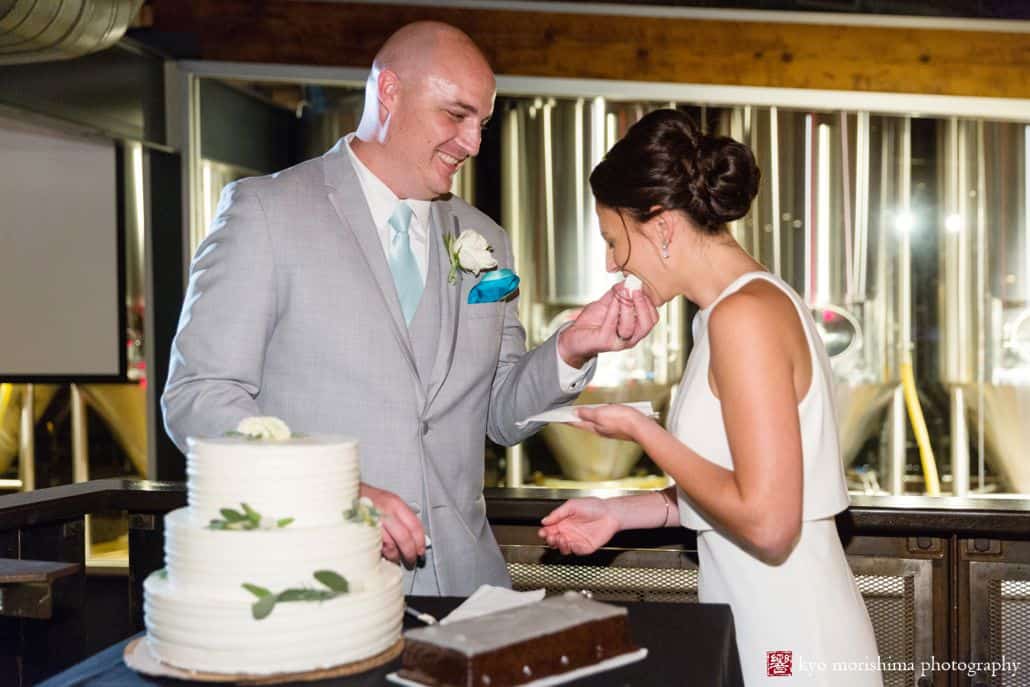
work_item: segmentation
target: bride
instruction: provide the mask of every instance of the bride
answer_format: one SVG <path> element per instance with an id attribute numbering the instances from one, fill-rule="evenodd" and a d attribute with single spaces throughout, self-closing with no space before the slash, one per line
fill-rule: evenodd
<path id="1" fill-rule="evenodd" d="M 590 177 L 602 234 L 607 244 L 607 268 L 639 277 L 644 295 L 656 306 L 681 294 L 701 308 L 693 322 L 694 344 L 667 427 L 623 405 L 579 410 L 579 427 L 607 437 L 636 441 L 675 482 L 674 489 L 605 500 L 593 498 L 569 500 L 543 519 L 540 536 L 563 553 L 589 554 L 604 544 L 619 530 L 679 525 L 697 530 L 700 601 L 731 605 L 745 684 L 882 685 L 870 619 L 848 566 L 833 517 L 848 506 L 838 441 L 829 361 L 808 310 L 793 289 L 758 263 L 731 237 L 726 224 L 747 214 L 761 176 L 751 151 L 734 139 L 701 134 L 686 115 L 674 110 L 657 110 L 637 122 L 596 167 Z"/>

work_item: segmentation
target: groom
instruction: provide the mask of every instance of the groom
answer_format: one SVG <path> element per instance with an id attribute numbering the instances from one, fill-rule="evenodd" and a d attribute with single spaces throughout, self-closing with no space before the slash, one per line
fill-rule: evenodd
<path id="1" fill-rule="evenodd" d="M 596 353 L 633 347 L 652 328 L 658 314 L 642 295 L 628 305 L 609 294 L 585 308 L 577 320 L 528 353 L 514 295 L 502 300 L 470 302 L 470 292 L 484 277 L 459 269 L 453 283 L 447 278 L 452 266 L 444 241 L 470 229 L 490 243 L 499 268 L 514 268 L 506 233 L 485 215 L 449 193 L 452 177 L 466 159 L 478 153 L 482 129 L 493 111 L 494 77 L 483 55 L 465 34 L 445 24 L 421 22 L 403 27 L 385 42 L 372 65 L 360 128 L 322 156 L 270 176 L 242 180 L 226 187 L 210 232 L 194 258 L 162 403 L 168 432 L 182 450 L 187 437 L 221 435 L 249 415 L 278 415 L 296 432 L 348 434 L 361 440 L 362 493 L 383 513 L 383 554 L 407 566 L 406 593 L 466 596 L 483 583 L 510 586 L 510 578 L 486 519 L 483 492 L 484 434 L 503 445 L 516 444 L 540 428 L 514 424 L 534 414 L 572 401 L 591 377 Z M 625 341 L 615 334 L 618 317 L 637 323 Z"/>

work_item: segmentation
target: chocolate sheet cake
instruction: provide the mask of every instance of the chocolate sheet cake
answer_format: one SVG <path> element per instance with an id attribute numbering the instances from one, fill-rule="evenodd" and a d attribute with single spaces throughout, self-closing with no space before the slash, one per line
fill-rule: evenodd
<path id="1" fill-rule="evenodd" d="M 417 629 L 405 633 L 405 647 L 402 659 L 401 677 L 435 687 L 495 687 L 525 684 L 545 677 L 567 672 L 638 650 L 631 640 L 624 608 L 590 600 L 571 592 L 535 603 L 453 623 Z"/>

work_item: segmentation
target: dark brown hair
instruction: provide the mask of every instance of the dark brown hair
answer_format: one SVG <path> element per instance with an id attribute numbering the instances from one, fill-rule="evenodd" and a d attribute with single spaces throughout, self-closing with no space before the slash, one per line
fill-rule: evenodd
<path id="1" fill-rule="evenodd" d="M 661 109 L 650 112 L 631 127 L 623 138 L 612 147 L 590 175 L 591 188 L 598 203 L 615 210 L 629 212 L 638 222 L 646 222 L 661 210 L 682 210 L 700 230 L 708 234 L 720 233 L 727 222 L 738 219 L 747 213 L 758 189 L 760 172 L 752 152 L 743 144 L 728 137 L 702 134 L 686 113 L 670 109 Z"/>

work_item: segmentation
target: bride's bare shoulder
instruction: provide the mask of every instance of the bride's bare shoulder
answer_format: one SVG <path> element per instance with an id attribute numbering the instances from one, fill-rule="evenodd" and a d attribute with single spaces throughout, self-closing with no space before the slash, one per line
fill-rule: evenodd
<path id="1" fill-rule="evenodd" d="M 713 343 L 721 342 L 736 345 L 759 346 L 763 343 L 806 345 L 803 327 L 793 300 L 780 288 L 764 279 L 754 279 L 718 303 L 710 315 L 708 327 Z"/>

